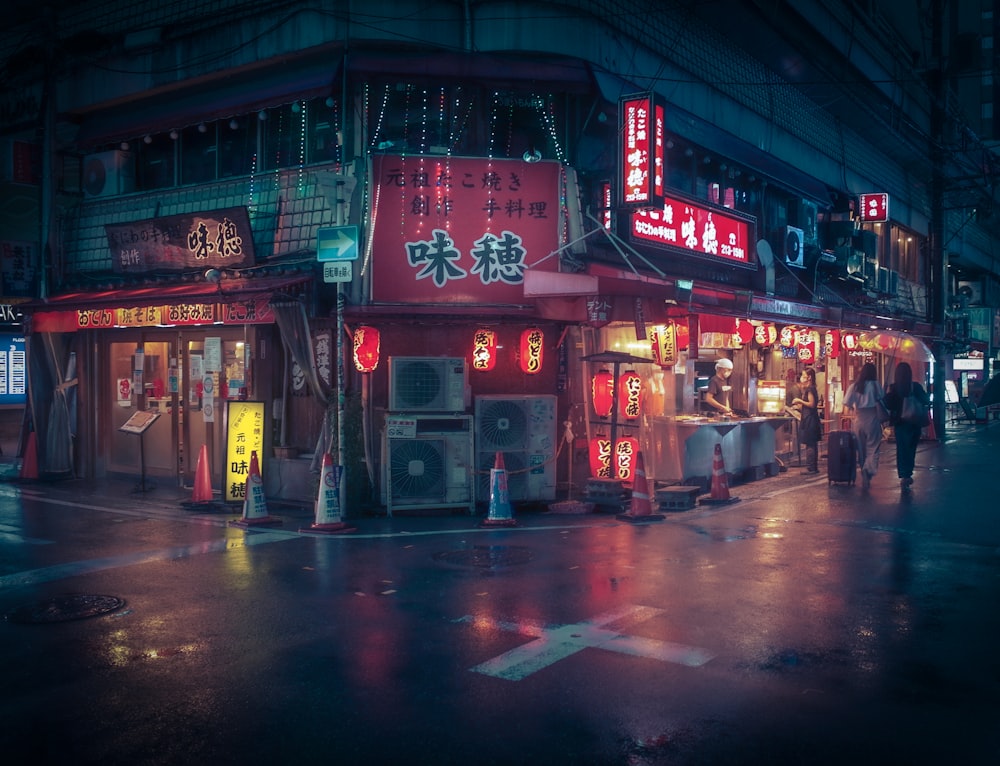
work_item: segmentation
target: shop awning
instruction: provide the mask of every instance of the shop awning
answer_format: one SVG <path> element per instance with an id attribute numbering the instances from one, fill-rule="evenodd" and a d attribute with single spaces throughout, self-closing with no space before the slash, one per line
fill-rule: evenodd
<path id="1" fill-rule="evenodd" d="M 30 319 L 32 332 L 73 331 L 90 327 L 147 326 L 156 324 L 265 323 L 274 321 L 267 304 L 276 295 L 299 295 L 304 285 L 312 279 L 312 275 L 303 273 L 291 276 L 225 278 L 217 284 L 208 282 L 188 283 L 163 283 L 146 286 L 66 293 L 22 304 L 21 308 Z M 197 318 L 176 322 L 163 321 L 152 312 L 124 323 L 114 312 L 130 316 L 138 309 L 187 305 L 198 306 L 218 306 L 220 311 L 201 322 Z M 93 324 L 81 323 L 80 314 L 85 313 L 93 320 L 97 313 L 109 319 L 95 320 Z"/>
<path id="2" fill-rule="evenodd" d="M 920 338 L 904 332 L 894 331 L 880 331 L 878 332 L 863 332 L 859 334 L 858 339 L 859 346 L 864 349 L 879 353 L 897 362 L 905 361 L 911 364 L 926 364 L 932 362 L 934 358 L 932 351 Z"/>

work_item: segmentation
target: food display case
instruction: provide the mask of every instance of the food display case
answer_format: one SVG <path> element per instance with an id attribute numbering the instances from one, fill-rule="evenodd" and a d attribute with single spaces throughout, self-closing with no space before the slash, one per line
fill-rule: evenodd
<path id="1" fill-rule="evenodd" d="M 776 415 L 783 414 L 786 406 L 786 386 L 784 381 L 778 380 L 760 380 L 757 384 L 757 412 L 761 415 Z"/>

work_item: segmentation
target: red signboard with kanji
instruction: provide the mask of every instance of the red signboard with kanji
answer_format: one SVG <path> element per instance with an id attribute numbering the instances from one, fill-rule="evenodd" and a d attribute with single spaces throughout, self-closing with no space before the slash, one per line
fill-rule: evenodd
<path id="1" fill-rule="evenodd" d="M 862 221 L 869 222 L 887 222 L 889 214 L 889 197 L 887 193 L 865 193 L 860 195 L 859 216 Z"/>
<path id="2" fill-rule="evenodd" d="M 730 263 L 756 269 L 756 264 L 749 256 L 755 221 L 752 217 L 740 215 L 731 210 L 713 207 L 676 196 L 668 196 L 665 201 L 662 209 L 635 211 L 630 215 L 630 235 L 632 240 L 680 251 L 689 254 L 720 259 Z"/>
<path id="3" fill-rule="evenodd" d="M 370 233 L 373 302 L 482 304 L 526 303 L 522 293 L 525 269 L 557 271 L 558 257 L 547 257 L 560 247 L 562 170 L 559 162 L 529 162 L 503 159 L 384 155 L 372 157 L 373 188 Z"/>
<path id="4" fill-rule="evenodd" d="M 621 193 L 621 204 L 626 207 L 659 207 L 662 203 L 664 191 L 665 157 L 665 109 L 662 103 L 650 94 L 623 97 L 619 102 L 620 122 L 619 188 Z"/>

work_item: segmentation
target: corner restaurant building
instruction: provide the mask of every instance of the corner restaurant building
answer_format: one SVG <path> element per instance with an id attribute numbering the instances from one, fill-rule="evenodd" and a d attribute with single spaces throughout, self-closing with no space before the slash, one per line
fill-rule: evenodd
<path id="1" fill-rule="evenodd" d="M 381 341 L 372 373 L 349 372 L 343 393 L 361 403 L 357 448 L 343 456 L 348 474 L 362 464 L 376 503 L 391 512 L 447 508 L 470 510 L 489 499 L 488 470 L 502 453 L 515 501 L 542 502 L 579 493 L 589 476 L 611 468 L 600 460 L 613 425 L 647 455 L 647 473 L 655 482 L 705 481 L 706 448 L 688 458 L 685 420 L 700 416 L 701 385 L 721 355 L 735 360 L 733 405 L 749 414 L 779 415 L 774 393 L 793 371 L 810 362 L 817 367 L 829 426 L 860 361 L 910 353 L 927 360 L 926 347 L 900 330 L 931 334 L 914 324 L 773 297 L 768 289 L 777 267 L 766 246 L 775 229 L 729 207 L 725 194 L 696 199 L 665 187 L 654 190 L 662 204 L 612 205 L 612 188 L 598 200 L 566 160 L 550 160 L 511 144 L 502 160 L 478 144 L 465 155 L 394 152 L 396 134 L 374 132 L 354 140 L 355 161 L 275 170 L 276 192 L 251 176 L 198 189 L 136 195 L 133 210 L 163 209 L 143 197 L 185 198 L 186 236 L 198 230 L 195 217 L 219 228 L 227 211 L 244 245 L 273 236 L 274 256 L 214 251 L 207 260 L 116 252 L 115 269 L 154 284 L 58 294 L 31 307 L 33 410 L 71 433 L 73 448 L 45 443 L 47 470 L 179 477 L 191 484 L 201 447 L 209 448 L 215 486 L 231 486 L 222 477 L 225 405 L 242 397 L 263 403 L 264 474 L 301 498 L 315 497 L 300 457 L 271 458 L 275 413 L 291 376 L 280 305 L 293 303 L 301 311 L 290 330 L 311 341 L 311 372 L 329 380 L 333 321 L 322 309 L 341 289 L 346 299 L 345 365 L 350 369 L 350 339 L 378 334 Z M 613 350 L 652 360 L 654 332 L 660 343 L 658 362 L 634 364 L 644 397 L 619 421 L 595 412 L 592 381 L 602 367 L 583 358 Z M 341 288 L 320 282 L 314 256 L 320 227 L 359 224 L 362 246 L 350 281 Z M 116 218 L 133 198 L 84 202 L 86 216 L 102 228 L 163 229 L 173 222 L 139 214 Z M 315 431 L 328 426 L 324 404 L 318 396 L 283 420 L 301 452 L 314 459 Z M 774 468 L 774 452 L 793 448 L 776 438 L 751 460 L 736 450 L 726 469 L 755 477 Z M 320 187 L 351 181 L 362 190 L 347 204 L 302 205 Z M 143 436 L 119 430 L 137 411 L 160 413 Z M 282 259 L 307 252 L 312 262 L 291 276 Z M 606 213 L 597 226 L 584 225 L 586 201 Z M 251 200 L 256 200 L 255 231 L 242 230 Z M 810 330 L 783 347 L 780 340 L 791 326 Z M 788 184 L 811 189 L 817 202 L 830 193 L 822 184 Z M 873 329 L 892 332 L 858 337 L 846 348 L 847 333 Z M 760 323 L 774 323 L 775 337 L 756 335 Z M 801 172 L 774 166 L 777 182 L 787 172 L 799 179 Z M 545 155 L 566 156 L 552 140 Z M 615 175 L 624 188 L 623 151 Z M 214 267 L 221 275 L 217 283 L 202 279 Z M 701 187 L 692 171 L 687 190 Z M 614 465 L 619 478 L 633 467 Z M 673 327 L 674 357 L 666 346 Z M 373 110 L 368 125 L 383 125 Z M 171 262 L 184 266 L 167 278 Z"/>
<path id="2" fill-rule="evenodd" d="M 203 447 L 214 485 L 233 501 L 245 482 L 250 452 L 237 458 L 224 452 L 241 448 L 226 441 L 251 439 L 263 462 L 266 421 L 262 407 L 254 412 L 252 434 L 227 434 L 230 406 L 271 393 L 270 355 L 282 358 L 276 323 L 276 303 L 307 297 L 311 274 L 264 273 L 239 270 L 253 264 L 253 239 L 244 207 L 106 225 L 110 248 L 119 255 L 115 270 L 133 281 L 127 286 L 62 293 L 30 305 L 31 405 L 36 426 L 40 470 L 50 476 L 78 472 L 88 476 L 125 475 L 149 477 L 151 487 L 163 480 L 191 485 Z M 179 271 L 206 273 L 211 279 L 181 279 Z M 215 245 L 199 254 L 211 233 Z"/>

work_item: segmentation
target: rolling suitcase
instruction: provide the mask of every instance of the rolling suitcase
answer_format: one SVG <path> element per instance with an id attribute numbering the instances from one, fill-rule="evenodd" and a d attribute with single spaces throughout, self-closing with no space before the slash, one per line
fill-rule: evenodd
<path id="1" fill-rule="evenodd" d="M 853 485 L 856 479 L 858 457 L 854 432 L 847 430 L 834 430 L 829 433 L 827 454 L 828 474 L 829 483 L 844 482 Z"/>

